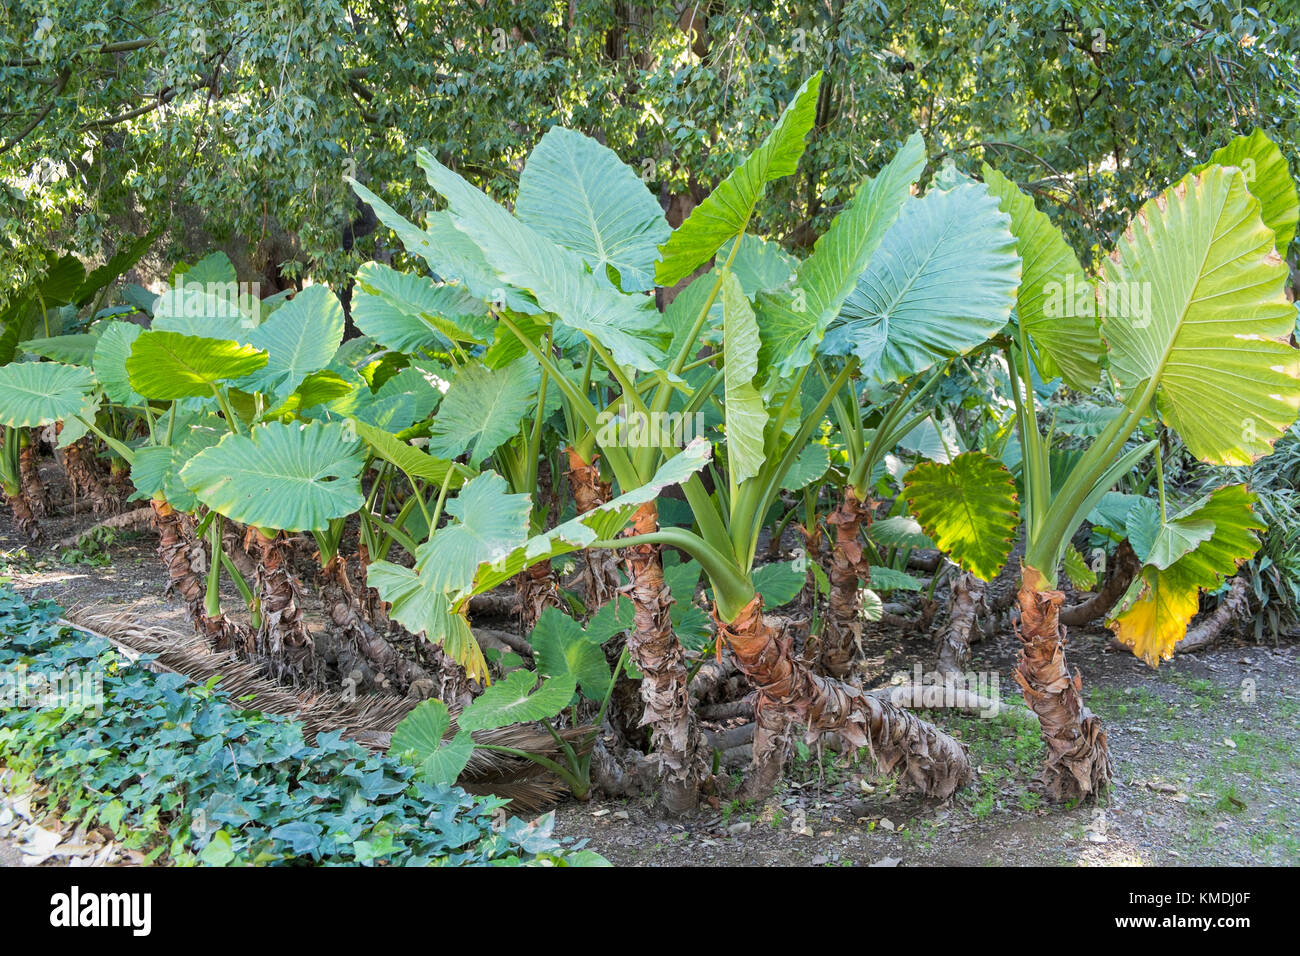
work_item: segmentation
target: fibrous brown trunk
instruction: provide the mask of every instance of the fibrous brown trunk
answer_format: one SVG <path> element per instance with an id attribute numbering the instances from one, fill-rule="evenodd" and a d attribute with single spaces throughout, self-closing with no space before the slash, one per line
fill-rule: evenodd
<path id="1" fill-rule="evenodd" d="M 301 604 L 300 588 L 287 567 L 288 551 L 281 534 L 269 537 L 250 527 L 246 539 L 248 553 L 257 564 L 257 581 L 262 622 L 249 651 L 255 656 L 266 660 L 277 677 L 286 677 L 294 681 L 308 681 L 314 672 L 313 643 L 305 625 Z"/>
<path id="2" fill-rule="evenodd" d="M 1141 563 L 1128 541 L 1124 541 L 1118 547 L 1101 586 L 1096 592 L 1079 604 L 1060 610 L 1060 624 L 1071 627 L 1083 626 L 1106 615 L 1117 604 L 1141 569 Z"/>
<path id="3" fill-rule="evenodd" d="M 531 632 L 546 607 L 564 608 L 564 603 L 559 593 L 558 582 L 553 565 L 548 559 L 533 565 L 515 576 L 515 580 L 519 598 L 519 606 L 522 629 L 526 633 Z"/>
<path id="4" fill-rule="evenodd" d="M 65 450 L 65 468 L 72 491 L 75 511 L 78 505 L 78 500 L 83 499 L 89 503 L 93 513 L 101 514 L 113 509 L 116 500 L 109 493 L 94 464 L 93 453 L 90 449 L 87 440 L 83 438 L 69 445 Z"/>
<path id="5" fill-rule="evenodd" d="M 958 571 L 952 575 L 948 603 L 948 618 L 939 637 L 937 669 L 941 675 L 964 674 L 969 668 L 971 635 L 976 626 L 978 616 L 984 600 L 985 582 L 969 572 Z"/>
<path id="6" fill-rule="evenodd" d="M 22 494 L 34 514 L 40 516 L 53 514 L 54 510 L 50 494 L 40 478 L 37 445 L 29 436 L 24 435 L 20 446 L 18 463 Z"/>
<path id="7" fill-rule="evenodd" d="M 1023 564 L 1021 585 L 1018 594 L 1020 617 L 1018 636 L 1022 644 L 1015 675 L 1030 709 L 1039 717 L 1041 732 L 1048 748 L 1044 779 L 1049 793 L 1057 800 L 1083 799 L 1097 796 L 1108 787 L 1111 775 L 1107 736 L 1099 718 L 1084 705 L 1081 694 L 1081 674 L 1070 675 L 1065 655 L 1065 630 L 1059 619 L 1064 593 L 1048 587 L 1045 577 L 1036 569 Z"/>
<path id="8" fill-rule="evenodd" d="M 930 724 L 885 700 L 868 695 L 854 685 L 816 674 L 791 654 L 791 638 L 780 620 L 762 615 L 762 597 L 756 596 L 731 623 L 723 621 L 715 610 L 719 639 L 727 642 L 740 668 L 758 690 L 752 767 L 760 785 L 774 782 L 773 764 L 779 769 L 785 727 L 793 720 L 806 726 L 810 743 L 824 734 L 837 734 L 851 745 L 867 747 L 882 771 L 900 771 L 904 779 L 928 795 L 947 797 L 971 778 L 970 765 L 962 745 Z M 746 784 L 750 796 L 759 796 L 758 787 Z"/>
<path id="9" fill-rule="evenodd" d="M 621 584 L 617 566 L 619 561 L 613 551 L 606 549 L 587 549 L 582 552 L 586 605 L 589 612 L 593 612 L 612 600 Z M 610 500 L 611 490 L 609 483 L 602 480 L 595 456 L 591 462 L 586 462 L 574 447 L 566 448 L 569 464 L 568 478 L 574 497 L 577 515 L 586 514 Z"/>
<path id="10" fill-rule="evenodd" d="M 345 559 L 337 555 L 322 568 L 322 595 L 330 621 L 361 653 L 384 680 L 376 683 L 386 682 L 395 685 L 396 690 L 421 699 L 429 697 L 435 686 L 434 681 L 418 663 L 405 656 L 361 617 L 355 591 L 347 575 Z"/>
<path id="11" fill-rule="evenodd" d="M 634 626 L 627 641 L 629 655 L 642 673 L 641 689 L 644 711 L 641 723 L 652 727 L 655 756 L 662 770 L 661 796 L 668 811 L 681 814 L 696 807 L 705 770 L 701 735 L 691 706 L 684 652 L 672 628 L 669 610 L 673 600 L 664 581 L 660 552 L 657 545 L 641 544 L 626 548 L 625 555 L 629 580 L 627 589 L 634 606 Z M 656 504 L 652 501 L 640 506 L 632 520 L 631 534 L 651 533 L 658 529 Z"/>
<path id="12" fill-rule="evenodd" d="M 838 678 L 846 677 L 851 673 L 861 636 L 862 625 L 859 597 L 859 581 L 869 581 L 869 566 L 864 559 L 859 537 L 863 525 L 871 522 L 871 504 L 859 501 L 853 490 L 848 488 L 838 508 L 825 520 L 835 528 L 835 539 L 828 576 L 830 584 L 829 606 L 820 644 L 818 667 L 821 673 Z"/>
<path id="13" fill-rule="evenodd" d="M 211 616 L 207 614 L 205 602 L 206 586 L 205 576 L 209 558 L 201 542 L 196 541 L 185 526 L 183 515 L 166 502 L 155 499 L 151 501 L 155 529 L 159 536 L 158 554 L 167 570 L 168 577 L 167 592 L 177 594 L 184 603 L 188 617 L 195 630 L 204 636 L 215 649 L 224 650 L 241 647 L 249 638 L 246 630 L 222 614 Z"/>
<path id="14" fill-rule="evenodd" d="M 37 542 L 42 536 L 42 532 L 27 500 L 20 489 L 16 488 L 11 491 L 6 488 L 5 495 L 6 501 L 10 508 L 16 528 L 20 534 L 30 542 Z"/>

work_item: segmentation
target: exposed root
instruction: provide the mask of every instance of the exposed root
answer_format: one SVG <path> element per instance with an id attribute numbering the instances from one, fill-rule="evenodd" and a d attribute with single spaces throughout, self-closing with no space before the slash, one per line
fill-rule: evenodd
<path id="1" fill-rule="evenodd" d="M 60 548 L 70 548 L 75 547 L 98 531 L 107 530 L 125 531 L 151 525 L 153 521 L 154 513 L 152 506 L 147 505 L 117 514 L 101 520 L 90 526 L 60 540 L 56 546 Z"/>

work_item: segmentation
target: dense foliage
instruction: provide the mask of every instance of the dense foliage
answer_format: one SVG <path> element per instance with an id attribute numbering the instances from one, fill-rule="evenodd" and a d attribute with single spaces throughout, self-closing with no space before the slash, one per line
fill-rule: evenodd
<path id="1" fill-rule="evenodd" d="M 217 687 L 193 685 L 178 675 L 150 671 L 145 658 L 130 662 L 106 641 L 60 624 L 60 608 L 48 602 L 28 603 L 5 584 L 0 590 L 0 667 L 5 668 L 4 705 L 0 718 L 0 761 L 40 791 L 40 800 L 66 824 L 108 827 L 125 848 L 142 851 L 148 860 L 184 865 L 311 864 L 432 865 L 585 864 L 600 860 L 587 850 L 566 851 L 552 838 L 550 817 L 529 823 L 511 818 L 498 827 L 493 818 L 506 801 L 472 796 L 455 787 L 413 781 L 411 768 L 329 732 L 307 744 L 297 723 L 240 706 Z M 68 675 L 102 690 L 102 697 L 78 693 L 60 697 L 54 689 L 70 687 Z"/>
<path id="2" fill-rule="evenodd" d="M 1235 132 L 1263 128 L 1295 159 L 1299 33 L 1290 4 L 1258 4 L 1258 11 L 1227 0 L 1055 0 L 1051 3 L 968 0 L 906 5 L 850 0 L 827 3 L 628 3 L 491 0 L 483 3 L 197 2 L 18 0 L 0 18 L 0 299 L 29 279 L 51 247 L 99 259 L 158 226 L 171 226 L 166 259 L 197 257 L 215 240 L 268 286 L 303 274 L 338 283 L 370 254 L 394 251 L 381 233 L 352 244 L 374 226 L 347 190 L 345 176 L 356 176 L 381 195 L 419 194 L 405 158 L 420 145 L 497 197 L 512 196 L 528 147 L 557 123 L 592 135 L 618 152 L 662 200 L 684 213 L 720 180 L 808 74 L 826 71 L 815 111 L 815 137 L 799 177 L 774 185 L 760 231 L 804 249 L 823 231 L 864 173 L 874 173 L 915 128 L 926 137 L 930 177 L 951 160 L 968 171 L 987 159 L 1040 196 L 1080 252 L 1102 244 L 1145 198 Z"/>

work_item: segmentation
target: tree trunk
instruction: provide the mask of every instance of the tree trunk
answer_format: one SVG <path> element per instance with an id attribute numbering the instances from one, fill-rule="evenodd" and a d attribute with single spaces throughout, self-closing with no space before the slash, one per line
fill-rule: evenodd
<path id="1" fill-rule="evenodd" d="M 268 662 L 275 676 L 298 682 L 308 682 L 314 673 L 313 643 L 303 618 L 300 589 L 287 567 L 287 549 L 283 539 L 278 533 L 268 538 L 255 528 L 250 528 L 246 539 L 248 552 L 257 564 L 257 589 L 260 596 L 262 625 L 255 637 L 252 653 Z"/>
<path id="2" fill-rule="evenodd" d="M 183 516 L 164 500 L 152 499 L 154 525 L 159 537 L 158 553 L 168 573 L 167 593 L 176 593 L 184 603 L 188 618 L 195 629 L 217 650 L 240 648 L 249 640 L 249 633 L 238 624 L 229 620 L 224 614 L 208 616 L 205 603 L 206 587 L 205 575 L 209 558 L 201 542 L 196 541 L 185 527 Z"/>
<path id="3" fill-rule="evenodd" d="M 533 630 L 543 610 L 547 607 L 564 608 L 564 603 L 559 593 L 558 583 L 553 565 L 548 559 L 533 565 L 514 577 L 519 599 L 519 607 L 522 630 L 527 634 Z"/>
<path id="4" fill-rule="evenodd" d="M 355 591 L 347 575 L 345 559 L 337 554 L 322 570 L 322 595 L 330 621 L 360 652 L 385 681 L 394 685 L 394 690 L 421 699 L 429 698 L 435 687 L 435 682 L 420 665 L 403 654 L 365 621 L 360 614 Z"/>
<path id="5" fill-rule="evenodd" d="M 1079 604 L 1060 610 L 1060 624 L 1071 627 L 1083 626 L 1106 615 L 1124 595 L 1133 580 L 1141 570 L 1141 563 L 1127 540 L 1118 547 L 1101 586 L 1096 592 Z"/>
<path id="6" fill-rule="evenodd" d="M 859 581 L 869 581 L 869 567 L 863 558 L 859 535 L 864 522 L 869 525 L 872 513 L 870 503 L 860 502 L 850 487 L 845 492 L 840 505 L 826 520 L 835 530 L 835 543 L 831 554 L 829 607 L 821 637 L 818 668 L 821 673 L 842 679 L 851 673 L 858 648 L 862 629 L 859 596 Z"/>
<path id="7" fill-rule="evenodd" d="M 38 452 L 36 441 L 27 432 L 21 435 L 18 463 L 22 494 L 34 514 L 40 516 L 52 515 L 54 511 L 51 495 L 40 478 Z"/>
<path id="8" fill-rule="evenodd" d="M 113 509 L 113 501 L 95 466 L 92 453 L 87 442 L 83 437 L 65 448 L 65 468 L 72 491 L 75 513 L 78 498 L 83 498 L 89 503 L 93 514 L 102 514 Z"/>
<path id="9" fill-rule="evenodd" d="M 628 653 L 642 673 L 641 692 L 645 707 L 642 724 L 652 726 L 655 755 L 662 770 L 661 795 L 666 808 L 673 813 L 686 813 L 697 805 L 705 770 L 701 735 L 691 707 L 684 653 L 671 626 L 669 609 L 673 599 L 665 585 L 659 547 L 652 544 L 640 544 L 625 549 L 630 592 L 636 621 L 628 639 Z M 633 518 L 630 534 L 644 534 L 658 530 L 657 505 L 652 501 L 640 506 Z"/>
<path id="10" fill-rule="evenodd" d="M 35 516 L 26 498 L 18 487 L 11 490 L 5 488 L 5 498 L 10 508 L 17 531 L 30 542 L 38 542 L 42 536 L 42 532 Z"/>
<path id="11" fill-rule="evenodd" d="M 970 765 L 962 745 L 935 727 L 885 700 L 870 696 L 855 686 L 814 673 L 791 654 L 791 640 L 779 619 L 763 616 L 761 596 L 756 596 L 731 623 L 723 622 L 714 609 L 719 637 L 730 647 L 741 670 L 758 689 L 753 765 L 759 785 L 775 780 L 772 765 L 779 765 L 785 725 L 792 720 L 806 725 L 809 742 L 824 734 L 836 733 L 852 746 L 866 746 L 883 772 L 901 771 L 903 778 L 926 794 L 946 798 L 971 778 Z M 747 788 L 754 797 L 757 787 Z"/>
<path id="12" fill-rule="evenodd" d="M 1108 787 L 1111 775 L 1106 733 L 1099 718 L 1087 709 L 1081 697 L 1081 674 L 1070 675 L 1065 656 L 1065 630 L 1059 619 L 1064 596 L 1060 590 L 1048 589 L 1044 577 L 1037 569 L 1023 564 L 1021 586 L 1018 593 L 1020 616 L 1018 636 L 1022 644 L 1015 675 L 1030 709 L 1039 717 L 1041 732 L 1049 751 L 1045 768 L 1045 782 L 1049 793 L 1058 801 L 1095 797 Z"/>
<path id="13" fill-rule="evenodd" d="M 593 613 L 612 599 L 621 585 L 617 557 L 613 551 L 605 549 L 586 549 L 581 554 L 584 565 L 583 576 L 587 610 Z M 595 456 L 588 464 L 572 446 L 566 449 L 569 462 L 568 476 L 574 497 L 577 515 L 585 514 L 606 503 L 611 497 L 610 485 L 602 480 Z"/>
<path id="14" fill-rule="evenodd" d="M 977 625 L 977 619 L 984 600 L 985 582 L 969 572 L 957 571 L 952 575 L 948 603 L 948 618 L 939 638 L 937 669 L 940 675 L 965 674 L 969 670 L 971 634 Z"/>

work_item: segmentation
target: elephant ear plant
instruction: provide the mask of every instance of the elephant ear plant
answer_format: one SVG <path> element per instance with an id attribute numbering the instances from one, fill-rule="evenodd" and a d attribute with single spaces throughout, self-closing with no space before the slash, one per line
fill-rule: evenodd
<path id="1" fill-rule="evenodd" d="M 1167 507 L 1159 443 L 1128 441 L 1145 418 L 1180 435 L 1189 453 L 1209 464 L 1240 465 L 1267 454 L 1300 408 L 1300 353 L 1288 344 L 1296 313 L 1286 294 L 1287 268 L 1282 254 L 1296 223 L 1295 189 L 1266 139 L 1234 144 L 1217 162 L 1199 168 L 1142 207 L 1104 261 L 1094 286 L 1054 227 L 1015 186 L 986 166 L 985 178 L 1011 218 L 1026 273 L 1017 300 L 1017 320 L 1006 347 L 1023 453 L 1023 501 L 1019 504 L 1027 540 L 1018 595 L 1021 650 L 1016 675 L 1048 745 L 1047 785 L 1060 800 L 1090 797 L 1106 788 L 1111 774 L 1105 730 L 1083 703 L 1080 679 L 1067 668 L 1058 571 L 1071 536 L 1106 491 L 1147 456 L 1154 455 L 1160 498 L 1130 519 L 1130 541 L 1146 564 L 1110 622 L 1118 637 L 1151 662 L 1169 656 L 1197 608 L 1199 590 L 1218 586 L 1257 546 L 1251 496 L 1243 486 L 1222 487 L 1171 516 Z M 1117 404 L 1106 428 L 1061 472 L 1051 452 L 1053 427 L 1042 430 L 1031 384 L 1033 372 L 1085 390 L 1097 384 L 1105 364 Z M 910 502 L 930 535 L 965 562 L 989 547 L 992 531 L 960 509 L 935 507 L 947 499 L 935 480 L 911 488 Z M 1009 477 L 983 468 L 985 489 L 1005 488 Z"/>

